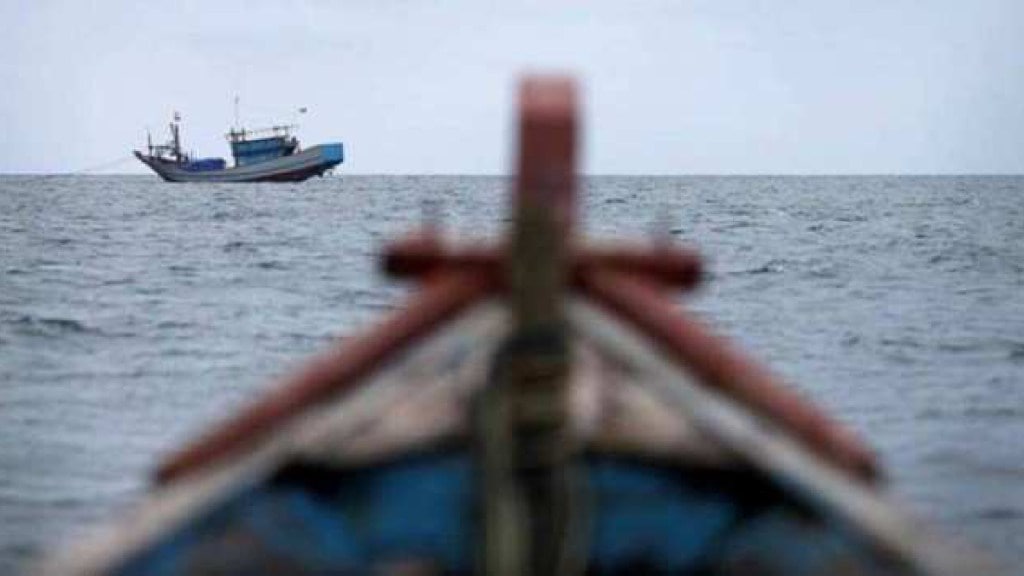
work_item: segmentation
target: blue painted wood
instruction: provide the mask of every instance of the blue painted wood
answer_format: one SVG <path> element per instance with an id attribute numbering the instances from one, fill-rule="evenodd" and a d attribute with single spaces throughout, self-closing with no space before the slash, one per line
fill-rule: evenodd
<path id="1" fill-rule="evenodd" d="M 226 169 L 226 162 L 221 158 L 205 158 L 201 159 L 192 160 L 183 165 L 183 168 L 188 171 L 195 172 L 221 170 Z"/>
<path id="2" fill-rule="evenodd" d="M 450 573 L 468 573 L 474 565 L 475 533 L 475 473 L 471 459 L 463 453 L 418 455 L 374 468 L 345 471 L 298 464 L 283 470 L 266 484 L 234 494 L 122 565 L 115 574 L 172 576 L 202 570 L 220 574 L 280 573 L 284 574 L 365 573 L 373 567 L 415 558 Z M 587 502 L 586 524 L 588 564 L 592 573 L 817 574 L 840 572 L 893 574 L 900 573 L 844 527 L 819 516 L 782 494 L 770 481 L 751 472 L 684 471 L 593 455 L 583 463 L 581 501 Z"/>
<path id="3" fill-rule="evenodd" d="M 689 485 L 668 472 L 613 462 L 596 462 L 591 465 L 589 477 L 595 501 L 599 507 L 595 522 L 591 556 L 598 569 L 608 571 L 619 567 L 640 564 L 671 570 L 685 570 L 699 565 L 709 550 L 739 516 L 740 505 L 726 494 Z"/>
<path id="4" fill-rule="evenodd" d="M 296 146 L 296 141 L 282 136 L 239 141 L 233 141 L 230 146 L 237 166 L 243 166 L 263 162 L 288 155 Z"/>

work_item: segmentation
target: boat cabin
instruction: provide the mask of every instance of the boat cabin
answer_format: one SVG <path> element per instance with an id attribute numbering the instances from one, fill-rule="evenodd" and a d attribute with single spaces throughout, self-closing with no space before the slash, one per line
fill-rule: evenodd
<path id="1" fill-rule="evenodd" d="M 256 130 L 233 129 L 227 134 L 236 166 L 243 166 L 267 161 L 293 154 L 298 150 L 299 144 L 297 138 L 291 134 L 292 126 L 274 126 L 269 128 Z M 270 135 L 256 138 L 251 137 L 269 133 Z"/>

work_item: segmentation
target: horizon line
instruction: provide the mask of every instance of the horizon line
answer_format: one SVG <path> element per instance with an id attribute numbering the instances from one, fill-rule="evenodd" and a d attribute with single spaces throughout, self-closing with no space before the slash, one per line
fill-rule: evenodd
<path id="1" fill-rule="evenodd" d="M 1024 176 L 1024 172 L 701 172 L 679 173 L 655 172 L 646 173 L 638 172 L 591 172 L 577 174 L 581 177 L 962 177 L 966 176 L 981 177 L 1017 177 Z M 487 173 L 477 172 L 458 173 L 454 172 L 364 172 L 356 173 L 333 174 L 322 178 L 365 177 L 486 177 L 491 178 L 511 177 L 515 174 L 491 172 Z M 0 177 L 23 176 L 55 177 L 66 176 L 98 177 L 119 176 L 146 177 L 156 177 L 155 175 L 142 172 L 121 172 L 87 173 L 69 171 L 67 172 L 0 172 Z"/>

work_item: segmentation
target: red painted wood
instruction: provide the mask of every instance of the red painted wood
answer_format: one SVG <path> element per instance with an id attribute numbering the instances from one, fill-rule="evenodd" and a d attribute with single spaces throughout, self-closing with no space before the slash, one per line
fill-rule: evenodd
<path id="1" fill-rule="evenodd" d="M 526 78 L 520 85 L 519 98 L 519 150 L 514 201 L 517 205 L 516 214 L 522 215 L 526 206 L 540 207 L 551 212 L 566 234 L 570 233 L 575 215 L 575 165 L 577 124 L 575 110 L 577 98 L 575 84 L 570 78 L 555 76 L 535 76 Z"/>
<path id="2" fill-rule="evenodd" d="M 768 370 L 736 350 L 724 339 L 714 335 L 700 322 L 676 306 L 648 283 L 642 280 L 606 269 L 593 269 L 584 274 L 581 285 L 583 292 L 615 314 L 627 320 L 654 340 L 666 354 L 704 383 L 722 392 L 783 426 L 820 456 L 855 475 L 865 479 L 876 479 L 879 473 L 878 463 L 873 453 L 851 433 L 828 418 L 811 404 L 787 388 Z"/>
<path id="3" fill-rule="evenodd" d="M 699 255 L 693 251 L 669 245 L 637 246 L 621 245 L 593 246 L 577 245 L 570 248 L 570 279 L 577 285 L 582 274 L 592 269 L 606 268 L 637 276 L 668 286 L 684 289 L 694 289 L 702 278 L 703 268 Z M 382 263 L 385 273 L 398 278 L 424 278 L 445 271 L 470 271 L 499 280 L 505 265 L 503 249 L 495 245 L 471 245 L 455 246 L 445 245 L 438 237 L 420 234 L 393 243 L 385 249 Z"/>
<path id="4" fill-rule="evenodd" d="M 161 483 L 172 481 L 221 459 L 249 450 L 271 431 L 309 407 L 346 391 L 394 355 L 494 290 L 494 285 L 488 278 L 466 273 L 448 273 L 434 277 L 398 311 L 363 335 L 346 340 L 335 349 L 314 360 L 304 369 L 284 380 L 279 387 L 238 415 L 200 438 L 166 460 L 156 471 L 156 480 Z"/>

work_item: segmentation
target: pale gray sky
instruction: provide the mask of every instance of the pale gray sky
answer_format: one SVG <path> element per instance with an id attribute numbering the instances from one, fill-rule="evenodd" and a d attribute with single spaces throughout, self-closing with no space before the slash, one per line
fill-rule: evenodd
<path id="1" fill-rule="evenodd" d="M 186 144 L 203 155 L 228 155 L 222 135 L 232 121 L 232 97 L 241 97 L 243 120 L 251 125 L 294 120 L 296 107 L 309 107 L 299 135 L 306 144 L 343 139 L 348 154 L 342 173 L 501 173 L 508 168 L 515 80 L 525 70 L 565 70 L 577 74 L 585 89 L 585 169 L 592 173 L 1024 173 L 1024 3 L 1019 0 L 783 0 L 522 2 L 361 0 L 296 2 L 245 0 L 179 2 L 0 0 L 0 87 L 0 172 L 61 172 L 112 161 L 143 145 L 147 126 L 162 138 L 172 110 L 182 111 Z M 130 163 L 121 170 L 142 171 Z"/>

